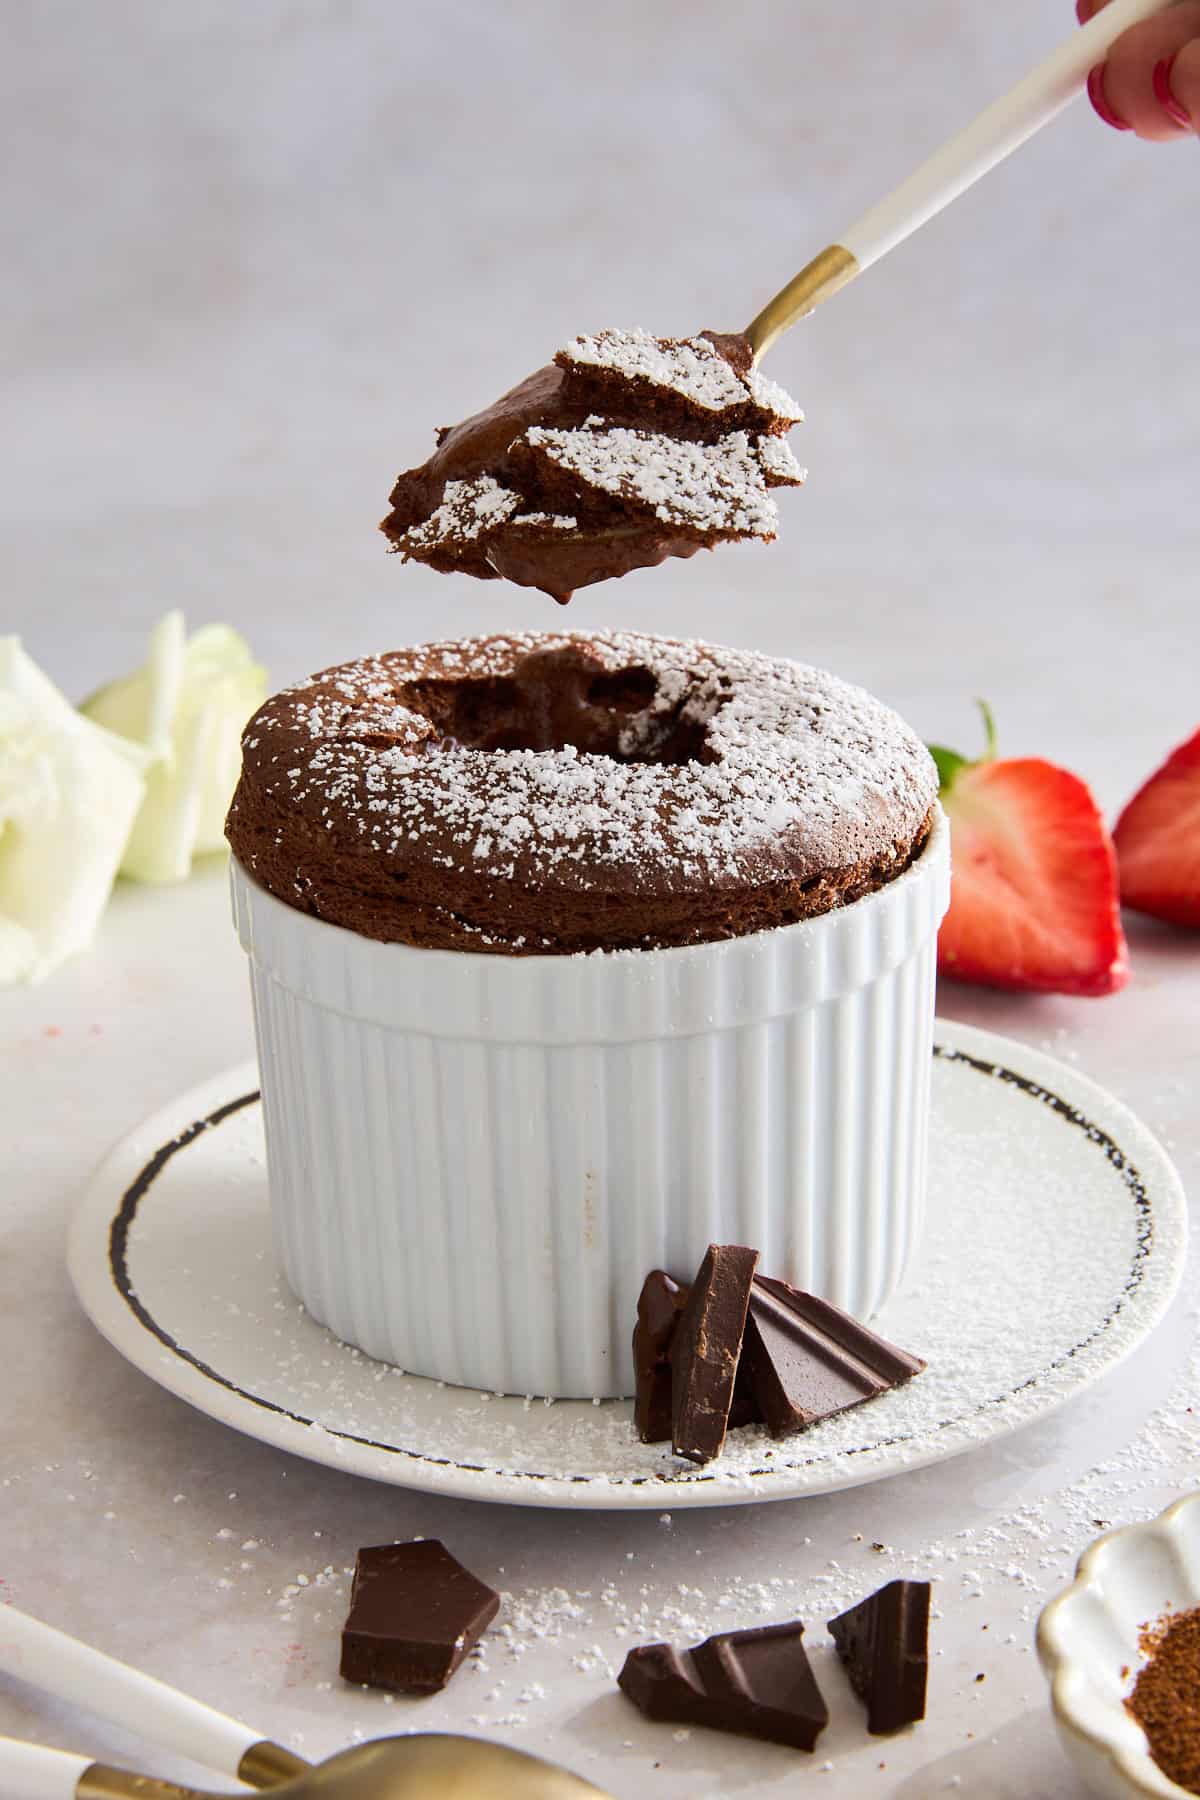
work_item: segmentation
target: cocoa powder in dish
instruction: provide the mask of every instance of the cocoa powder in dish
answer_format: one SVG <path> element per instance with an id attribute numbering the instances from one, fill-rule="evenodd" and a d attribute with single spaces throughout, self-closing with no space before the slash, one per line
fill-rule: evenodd
<path id="1" fill-rule="evenodd" d="M 1163 1774 L 1189 1792 L 1200 1795 L 1200 1607 L 1184 1613 L 1170 1614 L 1142 1628 L 1140 1644 L 1148 1659 L 1126 1701 L 1127 1708 L 1145 1732 L 1154 1759 Z"/>

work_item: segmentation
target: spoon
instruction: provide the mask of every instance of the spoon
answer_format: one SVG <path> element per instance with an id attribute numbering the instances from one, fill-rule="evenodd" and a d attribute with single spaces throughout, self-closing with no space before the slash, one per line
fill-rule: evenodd
<path id="1" fill-rule="evenodd" d="M 0 1670 L 220 1773 L 258 1789 L 271 1789 L 289 1800 L 400 1800 L 405 1796 L 465 1800 L 611 1800 L 605 1791 L 557 1766 L 502 1745 L 452 1734 L 418 1734 L 388 1737 L 352 1746 L 314 1766 L 243 1724 L 9 1606 L 0 1606 Z M 162 1781 L 65 1752 L 0 1737 L 0 1792 L 18 1800 L 223 1800 L 202 1790 Z"/>
<path id="2" fill-rule="evenodd" d="M 284 1800 L 490 1800 L 612 1800 L 603 1790 L 558 1766 L 503 1745 L 452 1734 L 415 1734 L 383 1738 L 352 1746 L 313 1766 L 266 1740 L 256 1747 L 262 1756 L 256 1765 L 244 1760 L 241 1779 L 279 1795 Z M 0 1737 L 0 1792 L 14 1800 L 230 1800 L 228 1795 L 166 1781 L 59 1751 Z M 284 1776 L 285 1759 L 295 1770 Z"/>
<path id="3" fill-rule="evenodd" d="M 1089 70 L 1101 61 L 1115 40 L 1132 25 L 1167 10 L 1176 0 L 1114 0 L 964 130 L 941 147 L 890 194 L 865 213 L 836 242 L 821 250 L 756 316 L 745 332 L 757 363 L 781 334 L 915 231 L 1049 122 L 1084 88 Z"/>

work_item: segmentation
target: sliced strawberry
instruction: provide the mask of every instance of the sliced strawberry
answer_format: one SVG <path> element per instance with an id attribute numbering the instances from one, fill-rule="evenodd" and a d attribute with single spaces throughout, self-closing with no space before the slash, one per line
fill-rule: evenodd
<path id="1" fill-rule="evenodd" d="M 1200 731 L 1177 749 L 1140 789 L 1122 812 L 1114 831 L 1119 867 L 1121 900 L 1131 908 L 1180 925 L 1200 927 L 1200 735 Z"/>
<path id="2" fill-rule="evenodd" d="M 1122 987 L 1129 972 L 1120 918 L 1115 855 L 1111 839 L 1087 784 L 1071 773 L 1039 758 L 998 760 L 991 711 L 981 703 L 988 738 L 984 758 L 972 763 L 952 751 L 932 748 L 941 778 L 941 798 L 951 823 L 952 899 L 938 939 L 938 969 L 953 978 L 1011 989 L 1103 996 Z"/>

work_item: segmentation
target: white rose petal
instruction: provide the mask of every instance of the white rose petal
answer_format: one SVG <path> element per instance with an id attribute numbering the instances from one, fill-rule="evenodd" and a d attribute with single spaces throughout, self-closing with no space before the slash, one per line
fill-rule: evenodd
<path id="1" fill-rule="evenodd" d="M 266 695 L 265 675 L 239 634 L 225 625 L 210 625 L 187 637 L 181 612 L 168 613 L 152 633 L 147 661 L 141 669 L 99 691 L 81 709 L 88 718 L 143 745 L 154 760 L 147 779 L 147 792 L 121 863 L 121 873 L 146 882 L 178 881 L 188 876 L 194 856 L 225 849 L 224 822 L 239 772 L 241 728 Z"/>
<path id="2" fill-rule="evenodd" d="M 38 980 L 90 941 L 111 889 L 128 836 L 146 790 L 145 772 L 150 760 L 145 751 L 82 717 L 22 650 L 17 637 L 0 638 L 0 984 L 20 979 Z"/>

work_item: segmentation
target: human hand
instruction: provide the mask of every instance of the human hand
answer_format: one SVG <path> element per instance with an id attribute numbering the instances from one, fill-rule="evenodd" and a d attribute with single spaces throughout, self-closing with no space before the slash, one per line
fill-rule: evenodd
<path id="1" fill-rule="evenodd" d="M 1200 0 L 1180 0 L 1179 4 L 1130 28 L 1115 41 L 1103 63 L 1097 64 L 1088 77 L 1088 96 L 1097 115 L 1116 130 L 1131 130 L 1146 141 L 1172 141 L 1200 131 Z M 1082 25 L 1100 11 L 1109 0 L 1076 0 L 1077 17 Z"/>

